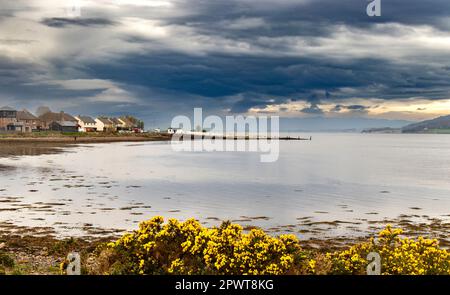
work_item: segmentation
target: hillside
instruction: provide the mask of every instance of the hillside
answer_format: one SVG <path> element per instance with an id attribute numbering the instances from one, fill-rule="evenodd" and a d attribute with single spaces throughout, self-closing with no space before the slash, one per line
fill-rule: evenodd
<path id="1" fill-rule="evenodd" d="M 450 115 L 446 116 L 442 116 L 434 119 L 411 124 L 406 126 L 402 128 L 402 133 L 450 133 Z"/>

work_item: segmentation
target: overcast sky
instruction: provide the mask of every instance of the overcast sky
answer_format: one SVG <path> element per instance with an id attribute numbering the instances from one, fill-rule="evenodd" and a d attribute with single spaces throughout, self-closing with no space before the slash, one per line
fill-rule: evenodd
<path id="1" fill-rule="evenodd" d="M 366 13 L 367 0 L 102 0 L 95 1 L 0 0 L 0 104 L 33 110 L 40 105 L 49 105 L 54 111 L 64 110 L 73 114 L 100 115 L 132 114 L 145 119 L 148 125 L 166 124 L 175 115 L 192 113 L 194 107 L 203 107 L 206 113 L 222 115 L 231 114 L 276 114 L 284 117 L 365 118 L 419 120 L 450 113 L 450 0 L 382 0 L 382 16 L 370 18 Z M 67 9 L 72 4 L 80 6 L 80 15 Z"/>

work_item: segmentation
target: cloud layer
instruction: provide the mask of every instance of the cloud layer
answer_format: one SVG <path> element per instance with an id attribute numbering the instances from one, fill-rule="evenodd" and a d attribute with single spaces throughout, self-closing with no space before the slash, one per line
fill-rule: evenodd
<path id="1" fill-rule="evenodd" d="M 398 0 L 382 1 L 382 17 L 372 19 L 366 15 L 367 0 L 336 1 L 332 0 L 281 0 L 276 2 L 265 0 L 149 0 L 123 0 L 71 1 L 73 7 L 45 0 L 0 1 L 0 100 L 2 104 L 34 108 L 42 104 L 76 113 L 91 114 L 119 114 L 125 112 L 143 117 L 150 126 L 170 121 L 171 116 L 192 111 L 192 107 L 203 107 L 206 113 L 224 114 L 233 113 L 275 113 L 291 117 L 315 116 L 342 117 L 352 116 L 381 118 L 418 119 L 430 117 L 450 111 L 450 2 L 446 0 Z"/>

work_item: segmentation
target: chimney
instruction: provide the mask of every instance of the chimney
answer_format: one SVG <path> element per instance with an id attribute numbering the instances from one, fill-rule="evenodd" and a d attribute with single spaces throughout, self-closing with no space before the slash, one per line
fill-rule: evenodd
<path id="1" fill-rule="evenodd" d="M 61 122 L 64 121 L 64 113 L 62 110 L 60 113 L 60 120 Z"/>

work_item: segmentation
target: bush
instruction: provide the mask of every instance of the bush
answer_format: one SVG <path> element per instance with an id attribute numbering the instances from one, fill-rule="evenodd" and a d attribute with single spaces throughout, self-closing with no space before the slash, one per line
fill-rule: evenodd
<path id="1" fill-rule="evenodd" d="M 0 253 L 0 266 L 4 267 L 5 268 L 10 268 L 14 267 L 15 263 L 13 258 L 9 255 L 5 253 L 1 252 Z"/>
<path id="2" fill-rule="evenodd" d="M 141 223 L 138 230 L 123 237 L 114 243 L 109 244 L 109 248 L 112 252 L 107 259 L 114 257 L 109 273 L 134 274 L 260 274 L 280 274 L 292 272 L 295 265 L 301 264 L 305 258 L 294 235 L 283 235 L 278 238 L 270 237 L 262 231 L 254 229 L 244 234 L 241 226 L 225 222 L 220 227 L 210 229 L 202 227 L 196 220 L 190 219 L 185 222 L 180 222 L 172 218 L 165 225 L 162 217 L 156 217 L 148 221 Z"/>
<path id="3" fill-rule="evenodd" d="M 208 228 L 202 227 L 194 218 L 183 222 L 172 219 L 165 223 L 163 217 L 156 217 L 140 224 L 138 230 L 124 236 L 115 242 L 105 245 L 97 259 L 98 273 L 115 274 L 211 274 L 215 275 L 230 274 L 274 275 L 287 274 L 365 274 L 368 263 L 366 259 L 369 252 L 378 252 L 382 259 L 382 274 L 450 274 L 450 256 L 446 250 L 440 249 L 437 241 L 420 238 L 416 239 L 400 238 L 401 230 L 393 229 L 389 226 L 379 234 L 378 242 L 371 238 L 368 242 L 355 245 L 346 250 L 323 254 L 316 250 L 306 251 L 300 247 L 300 243 L 294 235 L 270 236 L 257 228 L 245 233 L 240 225 L 224 222 L 220 227 Z"/>
<path id="4" fill-rule="evenodd" d="M 450 254 L 445 250 L 440 248 L 437 240 L 424 239 L 420 236 L 417 240 L 399 237 L 404 232 L 400 229 L 392 229 L 389 224 L 384 230 L 379 233 L 379 238 L 377 242 L 373 239 L 366 243 L 359 244 L 351 247 L 347 250 L 326 255 L 332 260 L 332 273 L 337 274 L 365 274 L 368 263 L 366 259 L 369 252 L 376 252 L 380 254 L 382 261 L 381 265 L 382 274 L 389 275 L 450 275 Z"/>

